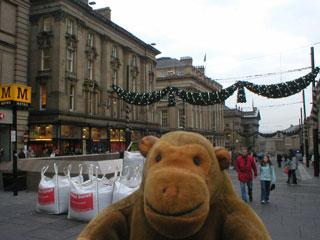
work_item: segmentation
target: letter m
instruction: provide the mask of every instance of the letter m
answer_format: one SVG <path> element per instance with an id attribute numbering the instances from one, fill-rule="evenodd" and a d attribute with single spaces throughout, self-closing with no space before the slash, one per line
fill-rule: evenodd
<path id="1" fill-rule="evenodd" d="M 11 87 L 8 87 L 7 90 L 4 86 L 2 89 L 2 98 L 9 98 L 10 99 L 11 98 L 10 93 Z"/>
<path id="2" fill-rule="evenodd" d="M 27 95 L 28 91 L 29 90 L 25 89 L 23 91 L 23 93 L 20 87 L 18 87 L 18 94 L 17 98 L 20 99 L 28 100 L 28 93 Z"/>

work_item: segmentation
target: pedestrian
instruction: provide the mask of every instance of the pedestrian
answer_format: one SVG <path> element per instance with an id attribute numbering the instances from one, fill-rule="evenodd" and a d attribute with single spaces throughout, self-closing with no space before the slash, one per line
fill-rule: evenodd
<path id="1" fill-rule="evenodd" d="M 278 167 L 281 168 L 282 156 L 279 152 L 277 155 L 277 159 Z"/>
<path id="2" fill-rule="evenodd" d="M 0 161 L 1 161 L 3 154 L 4 151 L 3 148 L 0 147 Z"/>
<path id="3" fill-rule="evenodd" d="M 49 157 L 50 156 L 48 148 L 45 148 L 43 151 L 43 157 Z"/>
<path id="4" fill-rule="evenodd" d="M 27 156 L 29 158 L 34 158 L 36 156 L 34 151 L 32 147 L 30 145 L 28 149 Z"/>
<path id="5" fill-rule="evenodd" d="M 248 189 L 249 200 L 251 203 L 253 199 L 252 194 L 253 185 L 252 180 L 252 170 L 254 174 L 254 178 L 258 177 L 257 176 L 257 169 L 256 164 L 252 156 L 248 155 L 248 150 L 245 148 L 242 149 L 242 154 L 237 158 L 236 163 L 236 170 L 238 174 L 238 179 L 240 182 L 242 198 L 246 203 L 247 201 L 246 188 L 246 184 Z"/>
<path id="6" fill-rule="evenodd" d="M 55 151 L 52 151 L 51 155 L 50 153 L 50 157 L 55 157 L 56 155 Z"/>
<path id="7" fill-rule="evenodd" d="M 259 171 L 261 187 L 261 202 L 262 204 L 269 203 L 270 201 L 270 195 L 271 185 L 274 184 L 275 184 L 276 180 L 274 169 L 270 160 L 269 156 L 266 155 L 260 162 Z"/>
<path id="8" fill-rule="evenodd" d="M 21 148 L 19 154 L 18 153 L 18 158 L 26 158 L 25 151 L 24 153 L 24 148 Z"/>
<path id="9" fill-rule="evenodd" d="M 288 174 L 288 178 L 287 182 L 289 185 L 292 175 L 292 180 L 293 184 L 297 184 L 296 171 L 298 167 L 298 162 L 296 157 L 293 152 L 294 151 L 290 149 L 287 153 L 287 161 L 285 163 L 285 167 L 286 165 L 289 169 Z"/>

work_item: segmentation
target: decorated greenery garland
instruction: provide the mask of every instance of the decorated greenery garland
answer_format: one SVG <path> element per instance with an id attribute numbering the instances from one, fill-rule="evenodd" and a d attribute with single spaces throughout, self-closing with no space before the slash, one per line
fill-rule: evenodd
<path id="1" fill-rule="evenodd" d="M 205 106 L 222 103 L 228 98 L 238 89 L 237 98 L 237 103 L 246 103 L 245 88 L 258 95 L 269 98 L 281 98 L 291 96 L 305 89 L 316 77 L 319 71 L 319 66 L 314 71 L 298 79 L 282 83 L 267 85 L 259 85 L 245 81 L 239 81 L 232 85 L 220 91 L 206 92 L 194 93 L 182 90 L 175 87 L 167 87 L 161 90 L 154 91 L 150 93 L 143 93 L 129 92 L 113 84 L 112 87 L 121 99 L 130 104 L 143 106 L 152 104 L 159 101 L 168 94 L 168 106 L 171 107 L 176 105 L 175 95 L 177 96 L 186 102 L 195 105 Z"/>
<path id="2" fill-rule="evenodd" d="M 271 133 L 251 132 L 253 133 L 243 132 L 241 132 L 237 130 L 236 131 L 240 136 L 245 137 L 251 137 L 256 135 L 256 134 L 260 135 L 260 136 L 265 138 L 269 138 L 273 137 L 277 135 L 280 136 L 280 134 L 284 135 L 285 136 L 293 136 L 299 134 L 301 132 L 301 128 L 298 128 L 298 129 L 291 131 L 281 131 L 279 130 L 275 132 Z"/>

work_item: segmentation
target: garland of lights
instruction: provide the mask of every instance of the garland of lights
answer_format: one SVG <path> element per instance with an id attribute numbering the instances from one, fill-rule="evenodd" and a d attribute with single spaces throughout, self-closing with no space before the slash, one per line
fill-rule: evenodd
<path id="1" fill-rule="evenodd" d="M 279 131 L 279 130 L 275 132 L 271 133 L 265 133 L 255 132 L 251 133 L 245 132 L 241 132 L 237 130 L 235 131 L 242 137 L 251 137 L 256 135 L 256 134 L 260 135 L 260 136 L 265 138 L 269 138 L 273 137 L 277 135 L 280 136 L 280 134 L 283 134 L 285 136 L 293 136 L 299 134 L 301 132 L 301 128 L 299 128 L 297 129 L 289 132 L 285 131 Z"/>
<path id="2" fill-rule="evenodd" d="M 205 106 L 222 103 L 228 98 L 238 89 L 237 98 L 237 103 L 246 103 L 245 88 L 258 95 L 269 98 L 281 98 L 291 96 L 305 89 L 316 77 L 319 72 L 319 66 L 314 71 L 302 77 L 295 80 L 277 84 L 265 85 L 258 85 L 245 81 L 239 81 L 232 85 L 220 91 L 206 92 L 194 93 L 182 90 L 175 87 L 167 87 L 161 90 L 154 91 L 150 93 L 143 93 L 129 92 L 113 84 L 112 87 L 119 97 L 129 104 L 144 106 L 152 104 L 159 101 L 168 94 L 168 106 L 172 107 L 176 106 L 175 96 L 177 96 L 181 99 L 193 105 L 198 105 Z M 286 136 L 292 136 L 300 133 L 301 129 L 300 128 L 291 132 L 281 131 L 277 131 L 273 133 L 262 133 L 258 132 L 252 133 L 235 131 L 242 137 L 251 137 L 257 134 L 262 137 L 269 138 L 282 134 Z"/>
<path id="3" fill-rule="evenodd" d="M 175 96 L 177 96 L 186 102 L 195 105 L 205 106 L 222 103 L 228 98 L 237 90 L 237 103 L 246 103 L 245 88 L 258 95 L 269 98 L 281 98 L 291 96 L 305 89 L 316 77 L 319 71 L 319 66 L 314 71 L 302 77 L 295 80 L 282 83 L 267 85 L 259 85 L 245 81 L 239 81 L 232 85 L 220 91 L 206 92 L 194 93 L 182 90 L 175 87 L 167 87 L 161 90 L 154 91 L 150 93 L 143 93 L 129 92 L 113 84 L 112 87 L 121 99 L 130 104 L 143 106 L 152 104 L 159 101 L 168 94 L 168 106 L 173 108 L 176 104 Z"/>

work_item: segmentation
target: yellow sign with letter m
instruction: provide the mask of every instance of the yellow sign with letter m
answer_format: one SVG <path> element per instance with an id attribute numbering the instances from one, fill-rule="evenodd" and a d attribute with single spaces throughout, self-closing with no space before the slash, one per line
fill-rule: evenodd
<path id="1" fill-rule="evenodd" d="M 31 87 L 26 86 L 22 85 L 14 84 L 10 84 L 12 85 L 6 85 L 0 86 L 0 102 L 7 101 L 12 101 L 26 103 L 31 103 Z"/>

